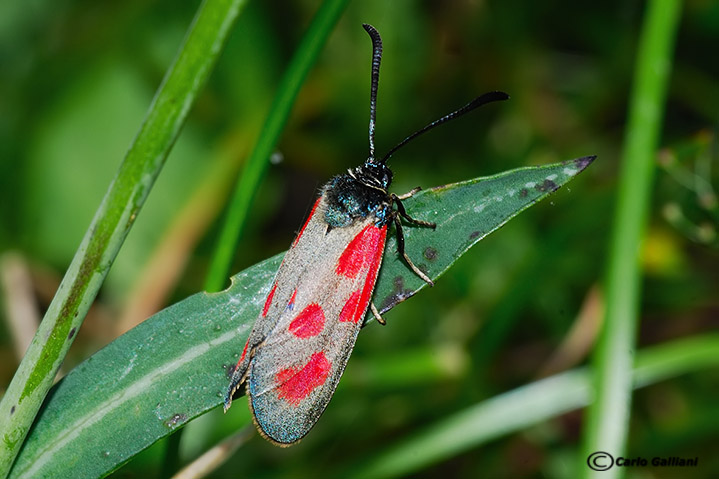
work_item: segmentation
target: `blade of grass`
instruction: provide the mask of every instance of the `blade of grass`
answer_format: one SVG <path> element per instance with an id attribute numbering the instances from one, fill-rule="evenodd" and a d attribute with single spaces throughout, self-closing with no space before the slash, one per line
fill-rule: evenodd
<path id="1" fill-rule="evenodd" d="M 578 368 L 549 377 L 486 400 L 438 422 L 411 436 L 408 440 L 380 448 L 381 452 L 374 457 L 365 459 L 344 473 L 335 474 L 336 477 L 367 478 L 404 477 L 431 465 L 458 455 L 503 436 L 511 434 L 588 404 L 592 385 L 592 373 L 586 368 Z M 638 353 L 634 369 L 629 371 L 630 387 L 640 388 L 670 378 L 695 371 L 719 367 L 719 334 L 706 334 L 701 336 L 683 339 L 645 349 Z M 585 455 L 577 466 L 584 470 L 588 469 Z"/>
<path id="2" fill-rule="evenodd" d="M 245 224 L 252 201 L 269 165 L 269 158 L 286 124 L 298 93 L 333 28 L 349 0 L 326 0 L 320 7 L 302 40 L 281 81 L 267 117 L 253 150 L 235 186 L 226 216 L 209 267 L 205 283 L 205 291 L 214 292 L 221 290 L 225 284 L 240 235 Z M 177 454 L 173 449 L 179 447 L 182 430 L 177 430 L 175 440 L 168 447 L 166 461 L 171 461 Z M 171 470 L 173 465 L 166 465 L 165 470 Z"/>
<path id="3" fill-rule="evenodd" d="M 675 35 L 679 21 L 681 1 L 669 0 L 662 2 L 648 2 L 638 50 L 635 75 L 630 102 L 628 126 L 621 158 L 618 195 L 610 244 L 610 252 L 605 287 L 607 299 L 604 326 L 593 361 L 595 397 L 587 412 L 583 439 L 584 453 L 581 462 L 589 453 L 600 450 L 616 456 L 624 454 L 631 401 L 631 373 L 639 311 L 641 274 L 639 268 L 639 253 L 649 214 L 651 186 L 654 169 L 654 156 L 660 132 Z M 604 478 L 622 475 L 622 467 L 598 473 Z M 584 477 L 596 477 L 596 473 L 587 468 Z"/>
<path id="4" fill-rule="evenodd" d="M 231 199 L 229 207 L 209 268 L 205 284 L 206 291 L 215 292 L 224 288 L 235 252 L 237 243 L 245 223 L 252 201 L 269 165 L 269 159 L 286 124 L 298 93 L 310 69 L 315 62 L 330 33 L 349 0 L 326 0 L 320 7 L 296 51 L 281 81 L 269 112 L 256 144 L 240 176 Z"/>
<path id="5" fill-rule="evenodd" d="M 204 85 L 232 26 L 246 0 L 205 0 L 199 9 L 177 56 L 159 88 L 142 126 L 106 194 L 40 326 L 0 404 L 0 477 L 6 477 L 14 460 L 66 354 L 82 322 L 126 236 L 155 181 L 197 95 Z"/>

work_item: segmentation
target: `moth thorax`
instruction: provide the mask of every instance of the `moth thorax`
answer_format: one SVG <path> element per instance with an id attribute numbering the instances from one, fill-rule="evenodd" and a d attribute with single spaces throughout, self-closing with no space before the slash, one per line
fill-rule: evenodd
<path id="1" fill-rule="evenodd" d="M 390 204 L 388 195 L 383 187 L 368 184 L 367 176 L 362 175 L 361 167 L 344 174 L 335 177 L 325 186 L 323 194 L 327 202 L 327 208 L 325 212 L 325 220 L 332 228 L 339 228 L 352 225 L 356 221 L 372 216 L 376 217 L 378 224 L 384 224 Z M 379 184 L 376 176 L 371 176 L 371 182 Z M 388 178 L 391 178 L 391 171 Z"/>
<path id="2" fill-rule="evenodd" d="M 392 181 L 393 175 L 392 171 L 383 163 L 378 163 L 369 158 L 364 164 L 352 170 L 352 175 L 356 177 L 359 181 L 369 186 L 381 189 L 386 192 Z"/>

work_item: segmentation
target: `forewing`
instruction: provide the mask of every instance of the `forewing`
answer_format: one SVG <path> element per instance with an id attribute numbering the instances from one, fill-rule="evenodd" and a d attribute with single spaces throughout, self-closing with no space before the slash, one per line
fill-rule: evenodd
<path id="1" fill-rule="evenodd" d="M 295 282 L 292 278 L 292 268 L 288 264 L 296 265 L 300 258 L 295 247 L 309 224 L 322 219 L 315 215 L 323 199 L 318 197 L 308 218 L 286 254 L 273 282 L 262 309 L 246 341 L 239 360 L 232 373 L 230 384 L 225 396 L 225 411 L 229 408 L 235 391 L 245 383 L 250 364 L 253 359 L 258 346 L 264 343 L 276 326 L 282 316 L 282 312 L 292 299 L 290 295 L 294 288 Z"/>
<path id="2" fill-rule="evenodd" d="M 247 381 L 247 391 L 257 424 L 268 438 L 280 444 L 290 444 L 302 438 L 312 427 L 326 407 L 337 385 L 353 347 L 372 294 L 381 260 L 387 231 L 386 226 L 376 227 L 373 215 L 350 226 L 330 230 L 324 219 L 325 202 L 321 199 L 312 216 L 285 257 L 277 275 L 274 293 L 266 308 L 266 327 L 271 324 L 271 331 L 265 331 L 264 340 L 254 348 Z"/>

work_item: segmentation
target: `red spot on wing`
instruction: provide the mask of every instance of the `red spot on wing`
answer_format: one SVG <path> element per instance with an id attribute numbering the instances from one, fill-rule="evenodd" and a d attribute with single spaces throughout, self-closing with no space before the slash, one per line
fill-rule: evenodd
<path id="1" fill-rule="evenodd" d="M 249 344 L 249 336 L 244 347 L 240 358 L 235 366 L 233 371 L 230 372 L 232 372 L 237 371 L 240 366 L 245 358 L 248 350 Z"/>
<path id="2" fill-rule="evenodd" d="M 238 362 L 238 366 L 245 358 L 246 354 L 248 350 L 249 342 L 249 336 L 245 344 L 240 358 Z"/>
<path id="3" fill-rule="evenodd" d="M 332 365 L 323 352 L 318 352 L 313 354 L 307 364 L 300 369 L 296 368 L 291 368 L 282 370 L 276 375 L 275 379 L 278 385 L 278 398 L 283 399 L 291 405 L 296 406 L 304 399 L 315 389 L 325 383 Z"/>
<path id="4" fill-rule="evenodd" d="M 293 247 L 296 245 L 303 233 L 308 224 L 311 220 L 321 200 L 321 197 L 316 200 L 316 201 L 312 209 L 308 218 L 304 224 L 300 231 L 296 237 L 293 241 L 292 246 Z"/>
<path id="5" fill-rule="evenodd" d="M 351 278 L 355 278 L 364 265 L 373 261 L 377 251 L 383 250 L 384 241 L 386 234 L 386 226 L 379 228 L 373 224 L 369 224 L 353 238 L 343 252 L 338 261 L 336 269 L 336 274 Z"/>
<path id="6" fill-rule="evenodd" d="M 295 289 L 289 301 L 286 309 L 291 311 L 294 307 L 297 293 L 297 289 Z"/>
<path id="7" fill-rule="evenodd" d="M 277 287 L 277 283 L 275 283 L 272 288 L 267 298 L 263 308 L 261 316 L 264 317 L 266 316 L 273 298 L 275 292 Z"/>
<path id="8" fill-rule="evenodd" d="M 317 303 L 313 303 L 305 307 L 293 321 L 289 324 L 289 331 L 296 336 L 300 338 L 307 338 L 319 334 L 324 327 L 325 321 L 325 316 L 321 307 Z"/>
<path id="9" fill-rule="evenodd" d="M 352 294 L 343 308 L 340 314 L 339 319 L 340 322 L 357 322 L 356 312 L 359 302 L 361 294 L 361 290 L 358 290 L 352 293 Z"/>
<path id="10" fill-rule="evenodd" d="M 361 320 L 369 305 L 369 303 L 376 281 L 384 250 L 384 245 L 386 237 L 387 226 L 384 226 L 379 230 L 381 234 L 378 246 L 370 258 L 370 266 L 360 298 L 354 321 L 357 322 Z"/>
<path id="11" fill-rule="evenodd" d="M 381 262 L 386 236 L 386 226 L 379 228 L 374 228 L 377 232 L 373 243 L 374 249 L 366 248 L 366 262 L 369 266 L 364 284 L 361 289 L 354 291 L 350 296 L 347 302 L 340 313 L 339 321 L 344 322 L 352 322 L 356 323 L 361 321 L 369 305 L 369 303 L 376 281 L 378 272 Z"/>

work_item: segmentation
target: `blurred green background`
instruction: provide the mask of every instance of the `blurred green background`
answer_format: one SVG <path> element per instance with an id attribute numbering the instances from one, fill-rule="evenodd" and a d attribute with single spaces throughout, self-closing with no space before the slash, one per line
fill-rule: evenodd
<path id="1" fill-rule="evenodd" d="M 489 106 L 419 139 L 392 158 L 396 193 L 495 173 L 520 166 L 539 165 L 596 153 L 598 160 L 567 187 L 512 221 L 464 256 L 431 290 L 426 290 L 388 314 L 385 329 L 373 324 L 362 332 L 337 394 L 320 422 L 306 439 L 292 449 L 278 449 L 255 437 L 211 477 L 310 477 L 345 470 L 388 443 L 471 405 L 539 378 L 587 362 L 600 316 L 596 292 L 602 277 L 638 35 L 645 3 L 636 1 L 582 2 L 458 1 L 390 2 L 375 0 L 350 3 L 303 87 L 237 249 L 233 273 L 287 248 L 311 205 L 317 188 L 332 176 L 362 162 L 366 156 L 371 43 L 360 24 L 373 23 L 385 40 L 376 123 L 378 151 L 384 152 L 408 134 L 487 90 L 504 89 L 511 101 Z M 195 2 L 145 1 L 108 2 L 32 0 L 0 3 L 0 240 L 4 317 L 14 299 L 7 284 L 25 272 L 32 305 L 40 312 L 46 307 L 139 126 L 199 4 Z M 250 1 L 233 32 L 208 85 L 198 101 L 65 363 L 65 372 L 146 316 L 203 288 L 205 274 L 231 186 L 260 129 L 281 74 L 317 8 L 317 1 Z M 651 222 L 641 258 L 644 277 L 639 348 L 714 331 L 719 327 L 719 208 L 716 203 L 719 109 L 719 2 L 695 0 L 684 3 L 657 163 Z M 719 411 L 716 407 L 719 373 L 711 370 L 663 382 L 635 392 L 629 442 L 631 456 L 700 456 L 702 468 L 691 477 L 719 476 Z M 412 477 L 569 477 L 579 449 L 582 413 L 577 411 L 455 457 Z M 237 428 L 249 413 L 237 406 L 225 417 L 217 410 L 188 425 L 182 437 L 181 460 L 187 462 Z M 114 474 L 114 478 L 160 475 L 166 443 L 161 441 Z M 19 361 L 8 321 L 0 328 L 0 385 L 7 386 Z M 672 477 L 672 470 L 648 468 L 633 477 Z"/>

